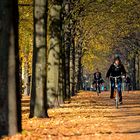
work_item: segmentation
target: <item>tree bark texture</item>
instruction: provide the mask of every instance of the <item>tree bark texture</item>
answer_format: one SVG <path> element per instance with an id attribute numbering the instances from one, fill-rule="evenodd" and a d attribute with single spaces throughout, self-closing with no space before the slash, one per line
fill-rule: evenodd
<path id="1" fill-rule="evenodd" d="M 21 101 L 19 81 L 19 67 L 18 38 L 18 2 L 15 0 L 1 0 L 0 3 L 0 136 L 3 135 L 12 135 L 18 133 L 16 132 L 21 132 Z"/>
<path id="2" fill-rule="evenodd" d="M 47 108 L 47 102 L 46 85 L 46 74 L 47 76 L 46 69 L 46 64 L 47 56 L 46 58 L 47 52 L 47 43 L 46 39 L 47 29 L 47 0 L 34 0 L 34 39 L 33 56 L 33 60 L 32 79 L 32 86 L 31 93 L 30 112 L 30 117 L 48 117 Z"/>
<path id="3" fill-rule="evenodd" d="M 63 102 L 62 95 L 63 97 L 61 90 L 60 92 L 60 87 L 62 83 L 60 83 L 60 80 L 61 72 L 59 71 L 63 70 L 60 68 L 61 58 L 60 60 L 62 45 L 61 39 L 62 41 L 61 34 L 62 34 L 61 29 L 61 6 L 61 2 L 54 0 L 52 0 L 51 3 L 51 7 L 49 12 L 50 16 L 49 15 L 50 24 L 49 28 L 50 34 L 50 43 L 48 47 L 48 51 L 47 58 L 48 56 L 47 74 L 47 95 L 48 103 L 49 107 L 55 107 L 59 106 L 60 103 Z"/>
<path id="4" fill-rule="evenodd" d="M 65 80 L 65 100 L 69 100 L 71 95 L 70 94 L 70 57 L 71 41 L 71 36 L 70 21 L 70 0 L 64 0 L 64 23 L 63 27 L 64 25 L 64 40 L 65 56 L 65 72 L 64 70 L 65 78 L 64 76 Z"/>

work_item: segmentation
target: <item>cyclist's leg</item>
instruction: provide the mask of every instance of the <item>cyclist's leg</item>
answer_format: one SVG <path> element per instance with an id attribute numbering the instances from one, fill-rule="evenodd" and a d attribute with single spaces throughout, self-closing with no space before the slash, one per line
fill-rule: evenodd
<path id="1" fill-rule="evenodd" d="M 95 92 L 96 89 L 96 83 L 94 79 L 92 84 Z"/>
<path id="2" fill-rule="evenodd" d="M 96 92 L 97 90 L 97 83 L 96 81 L 95 86 Z"/>
<path id="3" fill-rule="evenodd" d="M 100 94 L 101 92 L 101 87 L 99 86 L 101 86 L 99 82 L 98 89 Z"/>
<path id="4" fill-rule="evenodd" d="M 99 86 L 97 82 L 98 82 L 96 79 L 95 84 L 96 91 L 98 91 L 98 86 Z"/>
<path id="5" fill-rule="evenodd" d="M 100 80 L 98 84 L 99 92 L 100 94 L 101 92 L 101 82 Z"/>
<path id="6" fill-rule="evenodd" d="M 110 97 L 111 99 L 114 98 L 114 94 L 115 82 L 114 80 L 111 80 L 111 93 Z"/>
<path id="7" fill-rule="evenodd" d="M 120 97 L 119 101 L 122 102 L 122 81 L 120 79 L 118 82 L 118 87 L 119 99 Z"/>

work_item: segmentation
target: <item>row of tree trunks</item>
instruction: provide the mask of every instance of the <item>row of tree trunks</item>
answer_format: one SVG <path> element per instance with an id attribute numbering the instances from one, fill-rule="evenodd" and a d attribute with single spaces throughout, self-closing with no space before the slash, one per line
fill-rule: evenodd
<path id="1" fill-rule="evenodd" d="M 51 7 L 49 11 L 49 22 L 50 20 L 49 29 L 49 42 L 47 50 L 47 77 L 45 77 L 45 72 L 46 56 L 45 51 L 46 53 L 46 46 L 45 42 L 47 29 L 45 28 L 46 18 L 47 15 L 44 16 L 45 4 L 43 0 L 41 1 L 35 0 L 34 7 L 34 23 L 35 21 L 34 31 L 35 35 L 34 36 L 33 62 L 32 83 L 31 105 L 30 110 L 30 117 L 43 117 L 47 116 L 47 107 L 57 107 L 65 101 L 63 100 L 69 100 L 72 94 L 74 95 L 76 90 L 74 86 L 75 86 L 75 76 L 76 76 L 78 84 L 80 75 L 79 75 L 81 67 L 81 57 L 79 57 L 79 47 L 77 50 L 78 55 L 77 60 L 77 75 L 75 75 L 75 48 L 74 43 L 74 37 L 72 41 L 71 36 L 70 21 L 62 27 L 62 1 L 51 1 Z M 68 18 L 70 11 L 70 1 L 66 1 L 63 3 L 65 9 L 66 19 Z M 46 92 L 45 89 L 45 80 L 47 80 L 46 83 Z M 70 86 L 70 80 L 71 82 L 71 89 Z M 63 40 L 64 42 L 64 47 L 63 44 Z M 62 32 L 63 29 L 63 34 Z"/>
<path id="2" fill-rule="evenodd" d="M 76 94 L 82 87 L 81 86 L 81 64 L 82 50 L 81 45 L 82 44 L 78 43 L 76 47 L 75 44 L 75 40 L 74 31 L 75 33 L 74 19 L 70 18 L 72 17 L 70 11 L 71 13 L 72 4 L 70 0 L 64 0 L 63 4 L 64 10 L 64 25 L 63 30 L 64 40 L 63 38 L 64 44 L 63 42 L 64 48 L 64 57 L 65 59 L 63 63 L 64 65 L 64 90 L 65 88 L 64 94 L 64 98 L 65 100 L 69 100 L 71 97 L 72 96 Z M 77 41 L 80 42 L 79 40 Z"/>
<path id="3" fill-rule="evenodd" d="M 45 3 L 45 0 L 40 1 L 34 0 L 34 39 L 33 60 L 32 82 L 31 101 L 31 106 L 30 117 L 37 116 L 37 117 L 42 116 L 47 116 L 42 113 L 41 108 L 52 107 L 57 107 L 65 101 L 63 100 L 70 100 L 71 95 L 74 95 L 76 91 L 77 91 L 82 87 L 79 87 L 81 72 L 80 73 L 81 65 L 81 59 L 79 56 L 79 47 L 77 50 L 78 55 L 76 63 L 75 61 L 75 49 L 76 51 L 74 38 L 71 34 L 72 30 L 70 27 L 70 0 L 66 0 L 62 1 L 56 1 L 54 0 L 50 1 L 49 18 L 49 43 L 47 46 L 45 40 L 47 32 L 47 29 L 45 24 L 47 20 L 47 15 L 44 16 L 45 6 L 40 3 Z M 46 69 L 44 65 L 46 63 L 44 60 L 46 56 L 45 51 L 47 47 L 47 77 L 44 76 L 43 79 L 41 76 L 46 74 L 42 72 Z M 64 7 L 65 14 L 64 19 L 64 23 L 62 23 L 62 8 Z M 46 93 L 42 93 L 45 86 L 45 77 L 46 79 Z M 40 109 L 35 110 L 36 108 L 36 104 L 40 104 Z M 45 97 L 45 101 L 42 101 L 44 98 Z M 76 65 L 77 67 L 77 73 L 76 70 Z M 41 93 L 37 93 L 41 91 Z M 28 89 L 25 90 L 28 91 Z M 27 81 L 28 84 L 28 80 Z"/>
<path id="4" fill-rule="evenodd" d="M 18 41 L 18 2 L 15 0 L 1 0 L 0 3 L 0 136 L 5 135 L 12 135 L 18 132 L 21 132 L 21 102 L 20 97 L 21 99 L 19 85 L 19 70 Z"/>
<path id="5" fill-rule="evenodd" d="M 64 38 L 65 46 L 63 49 L 62 42 L 62 22 L 61 18 L 62 6 L 62 1 L 52 0 L 51 3 L 52 4 L 49 13 L 50 17 L 50 25 L 49 29 L 50 43 L 47 49 L 47 14 L 48 0 L 35 0 L 33 5 L 34 9 L 33 11 L 34 15 L 34 38 L 33 53 L 32 76 L 31 101 L 30 102 L 30 118 L 35 117 L 48 117 L 47 111 L 48 107 L 57 107 L 62 104 L 64 100 L 69 100 L 71 96 L 75 94 L 75 91 L 81 88 L 76 89 L 75 86 L 76 84 L 78 88 L 78 84 L 80 80 L 81 68 L 81 46 L 80 49 L 80 54 L 79 52 L 79 48 L 75 48 L 75 42 L 71 35 L 70 20 L 68 16 L 69 23 L 64 25 Z M 0 135 L 11 135 L 21 131 L 21 93 L 19 85 L 21 86 L 21 81 L 19 81 L 19 76 L 21 79 L 21 68 L 19 72 L 18 32 L 18 24 L 17 20 L 18 14 L 18 2 L 15 0 L 10 1 L 6 0 L 2 0 L 0 3 L 0 40 L 0 94 L 1 92 L 0 101 Z M 65 10 L 67 17 L 70 13 L 70 2 L 69 0 L 65 3 Z M 30 81 L 28 74 L 27 75 L 28 71 L 26 71 L 26 82 L 29 83 Z M 25 69 L 28 70 L 27 66 L 26 64 Z M 77 53 L 77 59 L 76 56 L 76 51 Z M 62 69 L 65 68 L 65 71 Z"/>

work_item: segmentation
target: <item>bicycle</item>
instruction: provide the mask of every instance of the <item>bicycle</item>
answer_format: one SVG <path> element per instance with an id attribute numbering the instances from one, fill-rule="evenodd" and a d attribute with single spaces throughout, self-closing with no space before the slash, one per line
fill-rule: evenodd
<path id="1" fill-rule="evenodd" d="M 101 94 L 100 84 L 100 80 L 96 80 L 96 89 L 98 97 L 100 92 Z"/>
<path id="2" fill-rule="evenodd" d="M 119 76 L 115 77 L 111 76 L 109 77 L 115 79 L 115 86 L 114 90 L 115 96 L 115 105 L 118 110 L 119 103 L 119 99 L 118 86 L 117 80 L 120 78 L 122 78 L 122 76 Z"/>

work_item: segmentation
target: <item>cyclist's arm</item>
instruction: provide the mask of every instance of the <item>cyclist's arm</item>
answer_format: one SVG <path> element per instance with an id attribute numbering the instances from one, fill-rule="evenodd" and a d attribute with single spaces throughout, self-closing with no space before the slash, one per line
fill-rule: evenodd
<path id="1" fill-rule="evenodd" d="M 108 79 L 110 75 L 112 70 L 112 65 L 111 65 L 107 72 L 106 76 Z"/>

